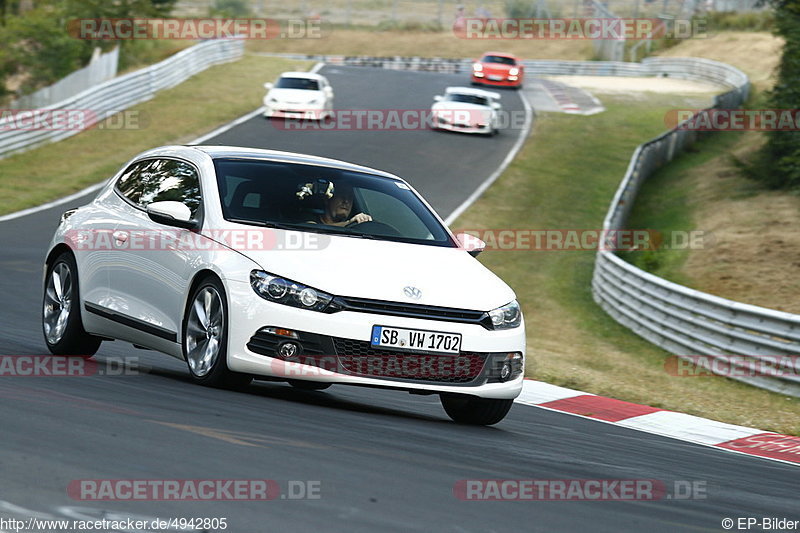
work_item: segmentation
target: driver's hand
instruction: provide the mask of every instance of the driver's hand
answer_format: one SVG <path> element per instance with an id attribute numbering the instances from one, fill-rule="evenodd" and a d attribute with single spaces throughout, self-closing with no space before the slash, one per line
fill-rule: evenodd
<path id="1" fill-rule="evenodd" d="M 358 224 L 366 222 L 372 221 L 372 217 L 369 215 L 363 213 L 359 213 L 354 216 L 348 221 L 348 224 Z"/>

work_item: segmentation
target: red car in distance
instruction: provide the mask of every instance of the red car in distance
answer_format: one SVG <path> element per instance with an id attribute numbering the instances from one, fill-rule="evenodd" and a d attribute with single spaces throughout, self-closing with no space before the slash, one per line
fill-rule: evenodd
<path id="1" fill-rule="evenodd" d="M 471 83 L 474 85 L 486 85 L 511 87 L 519 89 L 522 87 L 524 79 L 524 67 L 521 60 L 515 56 L 511 54 L 499 52 L 486 52 L 482 57 L 473 64 L 472 68 Z"/>

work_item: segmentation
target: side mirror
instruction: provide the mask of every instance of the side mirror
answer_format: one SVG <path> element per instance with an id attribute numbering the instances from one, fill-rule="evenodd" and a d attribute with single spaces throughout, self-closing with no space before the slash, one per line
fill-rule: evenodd
<path id="1" fill-rule="evenodd" d="M 443 100 L 443 96 L 439 95 L 437 95 L 433 97 L 434 101 L 439 102 Z"/>
<path id="2" fill-rule="evenodd" d="M 150 219 L 161 224 L 189 229 L 194 229 L 197 225 L 197 221 L 191 218 L 191 211 L 188 206 L 180 202 L 174 201 L 161 201 L 148 204 L 146 211 Z"/>
<path id="3" fill-rule="evenodd" d="M 263 84 L 265 85 L 263 85 L 266 90 L 271 90 L 274 86 L 274 84 L 269 82 L 265 83 Z"/>
<path id="4" fill-rule="evenodd" d="M 471 255 L 475 257 L 486 249 L 486 243 L 478 237 L 467 233 L 462 232 L 455 235 L 457 240 L 463 249 L 464 249 Z"/>
<path id="5" fill-rule="evenodd" d="M 493 102 L 491 105 L 492 109 L 496 110 L 500 110 L 502 109 L 502 105 L 501 104 L 497 102 Z"/>

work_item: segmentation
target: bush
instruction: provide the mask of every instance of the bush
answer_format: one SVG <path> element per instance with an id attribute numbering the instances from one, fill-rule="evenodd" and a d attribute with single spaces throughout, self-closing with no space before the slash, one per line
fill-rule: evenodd
<path id="1" fill-rule="evenodd" d="M 713 32 L 726 30 L 737 31 L 769 31 L 773 28 L 774 22 L 774 13 L 770 10 L 764 11 L 740 12 L 710 12 L 702 16 L 707 20 L 709 32 Z"/>
<path id="2" fill-rule="evenodd" d="M 213 17 L 230 18 L 244 18 L 252 14 L 251 13 L 249 3 L 245 0 L 215 0 L 209 11 L 209 15 Z"/>

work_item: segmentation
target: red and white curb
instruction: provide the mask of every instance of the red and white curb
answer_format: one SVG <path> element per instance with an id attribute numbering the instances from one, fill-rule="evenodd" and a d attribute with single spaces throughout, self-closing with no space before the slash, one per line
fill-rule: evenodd
<path id="1" fill-rule="evenodd" d="M 534 380 L 526 379 L 523 383 L 523 389 L 516 403 L 557 411 L 680 440 L 800 466 L 800 437 L 767 432 L 758 429 L 723 423 L 695 416 L 595 395 Z"/>

